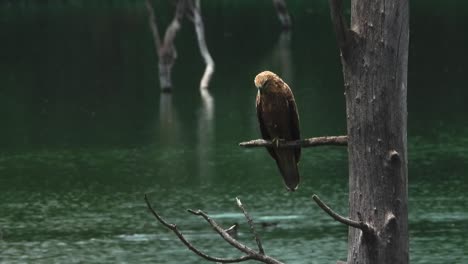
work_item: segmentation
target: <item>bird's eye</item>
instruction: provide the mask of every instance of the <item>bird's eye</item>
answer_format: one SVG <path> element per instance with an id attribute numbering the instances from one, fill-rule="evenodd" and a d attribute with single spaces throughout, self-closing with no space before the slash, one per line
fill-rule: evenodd
<path id="1" fill-rule="evenodd" d="M 267 80 L 263 83 L 262 88 L 265 88 L 270 81 L 271 80 Z"/>

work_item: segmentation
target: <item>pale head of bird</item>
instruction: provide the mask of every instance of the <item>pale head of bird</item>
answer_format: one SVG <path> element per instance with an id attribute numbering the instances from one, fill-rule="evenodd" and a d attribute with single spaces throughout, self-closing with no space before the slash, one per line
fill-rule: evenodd
<path id="1" fill-rule="evenodd" d="M 263 71 L 256 76 L 254 81 L 255 85 L 261 93 L 278 92 L 282 90 L 283 84 L 284 83 L 279 76 L 270 71 Z"/>

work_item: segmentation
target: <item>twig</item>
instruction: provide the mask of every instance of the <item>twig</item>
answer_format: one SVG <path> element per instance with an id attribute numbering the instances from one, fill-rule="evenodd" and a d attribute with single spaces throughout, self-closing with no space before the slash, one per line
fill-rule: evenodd
<path id="1" fill-rule="evenodd" d="M 254 250 L 247 246 L 240 243 L 230 235 L 212 219 L 204 212 L 200 210 L 196 210 L 188 209 L 188 212 L 198 216 L 202 216 L 219 235 L 230 244 L 242 252 L 249 254 L 257 254 Z"/>
<path id="2" fill-rule="evenodd" d="M 145 201 L 149 209 L 156 219 L 167 228 L 174 232 L 177 236 L 184 244 L 187 248 L 196 254 L 205 259 L 213 262 L 230 263 L 236 263 L 254 259 L 253 256 L 246 255 L 236 258 L 226 259 L 228 258 L 219 258 L 210 256 L 200 251 L 196 248 L 189 242 L 187 240 L 184 236 L 179 230 L 175 224 L 170 224 L 163 219 L 153 208 L 149 202 L 147 195 L 145 193 Z"/>
<path id="3" fill-rule="evenodd" d="M 370 233 L 372 231 L 372 227 L 365 223 L 364 223 L 361 218 L 360 221 L 355 221 L 344 217 L 335 212 L 321 200 L 318 196 L 314 194 L 312 197 L 319 207 L 323 210 L 335 220 L 346 225 L 359 229 L 366 233 Z"/>
<path id="4" fill-rule="evenodd" d="M 331 18 L 339 47 L 344 58 L 346 58 L 347 52 L 347 48 L 350 38 L 350 31 L 345 18 L 343 14 L 343 9 L 342 0 L 329 0 Z"/>
<path id="5" fill-rule="evenodd" d="M 220 234 L 222 238 L 234 247 L 242 252 L 246 254 L 246 255 L 236 258 L 219 258 L 210 256 L 202 252 L 193 246 L 184 236 L 179 230 L 175 224 L 170 224 L 163 219 L 153 208 L 150 203 L 148 199 L 147 194 L 145 194 L 145 201 L 150 211 L 157 220 L 167 228 L 174 232 L 177 236 L 184 244 L 191 251 L 207 260 L 214 262 L 227 263 L 236 263 L 245 261 L 250 260 L 256 260 L 264 263 L 273 264 L 283 264 L 283 263 L 271 257 L 258 252 L 252 249 L 241 243 L 228 234 L 226 231 L 213 220 L 204 212 L 200 210 L 195 211 L 190 209 L 187 211 L 195 215 L 202 216 L 218 234 Z"/>
<path id="6" fill-rule="evenodd" d="M 249 247 L 241 243 L 232 237 L 221 227 L 203 211 L 199 210 L 196 211 L 189 209 L 189 212 L 195 215 L 202 216 L 223 239 L 228 242 L 228 243 L 242 252 L 245 253 L 253 259 L 266 263 L 273 264 L 280 264 L 283 263 L 273 258 L 255 251 Z"/>
<path id="7" fill-rule="evenodd" d="M 317 137 L 299 140 L 293 141 L 279 141 L 278 145 L 268 140 L 258 139 L 239 143 L 239 146 L 248 148 L 255 147 L 269 147 L 288 148 L 311 147 L 327 145 L 343 146 L 347 146 L 347 136 L 326 136 L 324 137 Z"/>
<path id="8" fill-rule="evenodd" d="M 245 209 L 239 198 L 236 197 L 236 201 L 238 206 L 243 212 L 244 215 L 247 220 L 251 230 L 252 234 L 253 234 L 257 244 L 259 251 L 260 254 L 264 254 L 264 250 L 262 246 L 261 240 L 259 236 L 256 232 L 253 222 L 252 218 L 249 215 Z"/>

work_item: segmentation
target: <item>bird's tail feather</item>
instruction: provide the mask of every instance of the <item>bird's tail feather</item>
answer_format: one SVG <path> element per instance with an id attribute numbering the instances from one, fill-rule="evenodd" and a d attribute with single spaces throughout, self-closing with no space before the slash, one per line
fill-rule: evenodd
<path id="1" fill-rule="evenodd" d="M 276 162 L 281 173 L 286 186 L 289 191 L 293 191 L 297 190 L 300 180 L 300 178 L 296 160 L 295 159 L 295 155 L 293 150 L 288 149 L 278 150 L 284 153 L 279 153 L 278 153 Z M 289 153 L 285 153 L 286 152 L 291 152 Z"/>

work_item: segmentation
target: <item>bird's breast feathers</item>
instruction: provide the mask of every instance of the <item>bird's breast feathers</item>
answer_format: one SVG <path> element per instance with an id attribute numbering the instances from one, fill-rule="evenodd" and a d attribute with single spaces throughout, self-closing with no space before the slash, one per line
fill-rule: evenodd
<path id="1" fill-rule="evenodd" d="M 265 95 L 259 94 L 259 98 L 262 112 L 267 113 L 275 114 L 279 114 L 288 111 L 289 103 L 287 99 L 283 96 L 276 94 L 271 94 Z"/>

